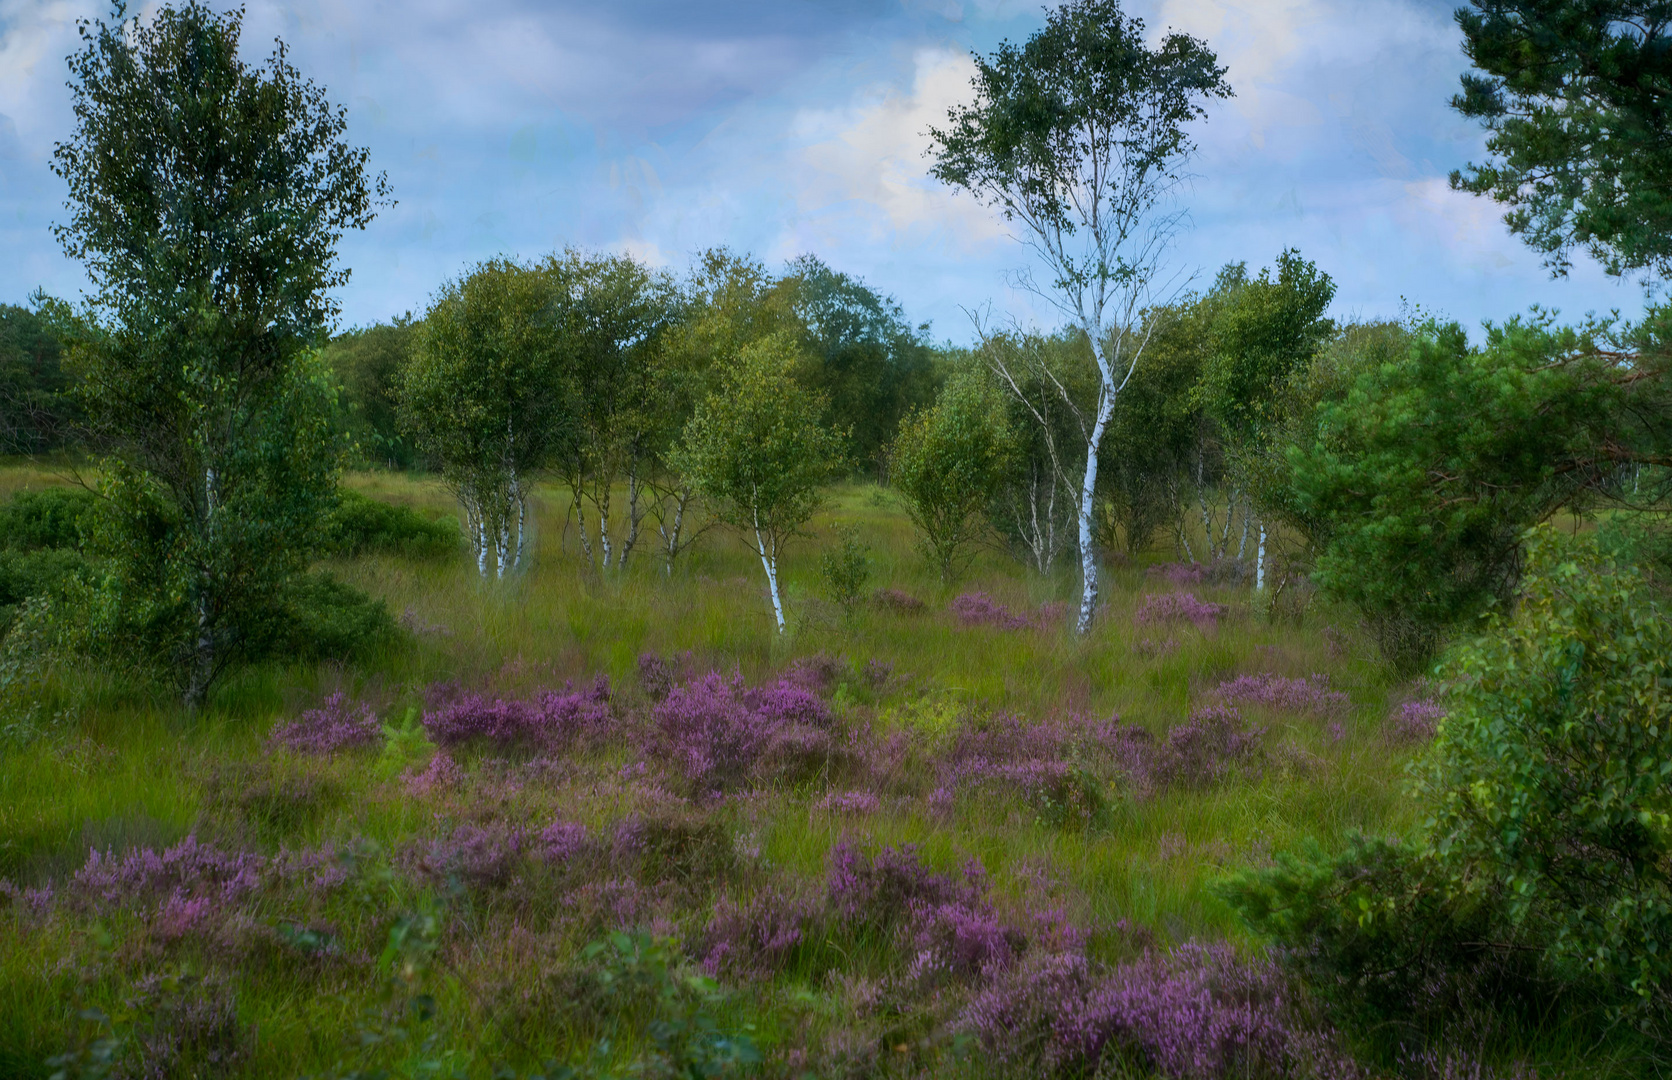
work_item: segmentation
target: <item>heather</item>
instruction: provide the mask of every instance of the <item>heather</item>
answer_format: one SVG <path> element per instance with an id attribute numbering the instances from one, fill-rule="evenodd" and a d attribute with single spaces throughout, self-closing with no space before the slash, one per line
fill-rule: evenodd
<path id="1" fill-rule="evenodd" d="M 669 580 L 652 563 L 616 578 L 588 571 L 563 530 L 564 495 L 543 490 L 543 560 L 508 594 L 479 586 L 469 564 L 383 549 L 333 558 L 332 570 L 408 617 L 409 636 L 358 666 L 277 662 L 230 677 L 209 717 L 187 717 L 159 690 L 107 671 L 45 670 L 30 736 L 4 741 L 0 813 L 0 1072 L 46 1078 L 59 1068 L 132 1076 L 552 1075 L 1051 1077 L 1471 1076 L 1585 1073 L 1583 1045 L 1555 1022 L 1472 1017 L 1466 1047 L 1441 1022 L 1379 1043 L 1248 928 L 1217 891 L 1228 875 L 1267 868 L 1312 836 L 1329 845 L 1414 829 L 1403 770 L 1443 713 L 1442 688 L 1391 676 L 1348 616 L 1321 603 L 1296 624 L 1255 607 L 1245 582 L 1191 576 L 1166 593 L 1142 563 L 1110 571 L 1106 612 L 1083 641 L 1066 625 L 1073 580 L 1041 578 L 983 551 L 953 587 L 919 559 L 903 514 L 867 485 L 840 489 L 805 552 L 785 559 L 791 635 L 782 640 L 749 575 L 753 555 L 716 537 Z M 858 523 L 881 590 L 848 611 L 820 597 L 817 554 L 826 520 Z M 370 494 L 444 508 L 438 486 L 380 474 L 354 478 Z M 1639 1059 L 1630 1042 L 1593 1075 L 1632 1075 Z"/>

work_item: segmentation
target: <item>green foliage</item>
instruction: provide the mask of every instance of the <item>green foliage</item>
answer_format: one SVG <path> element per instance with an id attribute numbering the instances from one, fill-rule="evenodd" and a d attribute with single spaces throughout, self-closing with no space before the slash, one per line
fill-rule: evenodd
<path id="1" fill-rule="evenodd" d="M 1672 628 L 1636 573 L 1603 560 L 1591 546 L 1544 529 L 1531 544 L 1526 588 L 1514 617 L 1494 615 L 1484 635 L 1457 648 L 1440 670 L 1448 711 L 1435 741 L 1412 767 L 1413 791 L 1427 815 L 1416 843 L 1359 839 L 1335 857 L 1315 845 L 1279 858 L 1275 867 L 1236 876 L 1219 889 L 1255 930 L 1284 946 L 1308 983 L 1362 1029 L 1465 1026 L 1490 1013 L 1528 1028 L 1558 1022 L 1579 1030 L 1623 1009 L 1650 1030 L 1665 1023 L 1672 993 L 1672 809 L 1672 703 L 1665 698 L 1672 676 Z"/>
<path id="2" fill-rule="evenodd" d="M 694 1080 L 743 1075 L 762 1060 L 747 1027 L 736 1028 L 720 1024 L 714 1013 L 725 997 L 712 978 L 686 973 L 676 943 L 641 933 L 617 932 L 582 949 L 582 959 L 589 965 L 592 978 L 612 1004 L 618 1023 L 642 1017 L 647 1047 L 628 1075 L 649 1075 Z M 606 1079 L 616 1072 L 586 1069 L 574 1075 Z"/>
<path id="3" fill-rule="evenodd" d="M 1613 562 L 1633 567 L 1648 582 L 1664 593 L 1672 584 L 1672 529 L 1662 513 L 1618 512 L 1609 515 L 1598 523 L 1595 535 L 1599 550 Z"/>
<path id="4" fill-rule="evenodd" d="M 1267 267 L 1255 279 L 1248 279 L 1240 264 L 1221 274 L 1215 291 L 1223 295 L 1209 327 L 1211 358 L 1202 373 L 1200 393 L 1207 410 L 1216 417 L 1233 443 L 1258 443 L 1274 421 L 1284 384 L 1309 361 L 1321 345 L 1333 334 L 1334 324 L 1323 315 L 1335 293 L 1334 282 L 1292 248 L 1279 254 L 1275 277 Z"/>
<path id="5" fill-rule="evenodd" d="M 97 503 L 96 495 L 83 488 L 54 487 L 35 491 L 21 490 L 0 507 L 0 549 L 28 552 L 43 549 L 80 549 L 86 540 Z"/>
<path id="6" fill-rule="evenodd" d="M 385 602 L 371 597 L 322 571 L 312 571 L 287 580 L 265 625 L 253 633 L 243 653 L 251 660 L 274 658 L 306 660 L 360 660 L 375 654 L 377 650 L 399 640 L 402 634 L 389 614 Z"/>
<path id="7" fill-rule="evenodd" d="M 1188 126 L 1206 115 L 1205 99 L 1232 95 L 1215 56 L 1204 43 L 1183 33 L 1169 32 L 1151 48 L 1143 22 L 1124 15 L 1117 0 L 1074 0 L 1047 11 L 1045 26 L 1019 48 L 1006 41 L 989 57 L 976 56 L 975 103 L 953 108 L 947 129 L 929 129 L 934 177 L 968 191 L 1019 224 L 1052 278 L 1046 287 L 1021 278 L 1068 317 L 1086 340 L 1097 387 L 1088 409 L 1064 394 L 1085 448 L 1076 515 L 1082 582 L 1076 631 L 1088 634 L 1099 598 L 1094 510 L 1100 454 L 1116 401 L 1147 346 L 1139 332 L 1153 277 L 1182 217 L 1158 211 L 1162 201 L 1177 186 L 1194 145 Z M 1005 383 L 1021 398 L 1021 379 L 1011 377 Z"/>
<path id="8" fill-rule="evenodd" d="M 56 145 L 53 168 L 68 184 L 70 221 L 55 230 L 68 255 L 85 262 L 95 295 L 81 319 L 61 318 L 76 331 L 70 359 L 96 448 L 108 455 L 103 472 L 109 503 L 99 547 L 112 561 L 125 620 L 149 639 L 149 652 L 170 666 L 188 702 L 200 706 L 246 634 L 246 618 L 268 608 L 284 581 L 300 568 L 310 538 L 334 491 L 338 449 L 328 420 L 333 407 L 328 380 L 310 357 L 337 310 L 330 292 L 347 281 L 334 256 L 343 231 L 368 224 L 387 186 L 364 175 L 367 152 L 344 143 L 345 115 L 287 62 L 283 45 L 259 68 L 239 58 L 242 11 L 218 14 L 193 1 L 140 20 L 82 23 L 83 50 L 69 59 L 78 127 L 68 141 Z"/>
<path id="9" fill-rule="evenodd" d="M 416 706 L 406 708 L 399 726 L 387 722 L 381 725 L 384 744 L 375 768 L 376 774 L 385 779 L 397 776 L 412 767 L 426 762 L 436 749 L 421 722 L 420 710 Z"/>
<path id="10" fill-rule="evenodd" d="M 612 547 L 618 538 L 614 569 L 621 570 L 637 543 L 651 493 L 646 486 L 664 478 L 667 452 L 689 415 L 686 390 L 666 348 L 669 332 L 682 314 L 683 302 L 670 275 L 651 270 L 625 255 L 587 255 L 572 250 L 546 264 L 557 285 L 555 316 L 561 329 L 566 376 L 575 414 L 576 438 L 560 451 L 560 467 L 573 492 L 583 550 L 590 560 L 592 551 L 581 502 L 589 502 L 596 513 L 603 568 L 610 569 Z M 622 478 L 628 483 L 625 535 L 614 537 L 613 494 Z"/>
<path id="11" fill-rule="evenodd" d="M 1005 385 L 1005 420 L 1013 438 L 1017 456 L 1016 467 L 990 507 L 993 527 L 1009 544 L 1016 556 L 1042 574 L 1050 571 L 1058 557 L 1073 547 L 1077 476 L 1083 473 L 1086 447 L 1080 422 L 1084 403 L 1095 398 L 1083 336 L 1070 332 L 1051 336 L 999 334 L 985 340 L 970 361 L 985 366 Z"/>
<path id="12" fill-rule="evenodd" d="M 792 373 L 800 355 L 792 337 L 779 333 L 743 348 L 724 373 L 720 388 L 700 405 L 687 427 L 675 463 L 699 492 L 712 501 L 715 514 L 740 532 L 763 561 L 780 633 L 785 629 L 776 563 L 785 543 L 801 531 L 822 503 L 820 486 L 837 476 L 845 465 L 845 436 L 823 425 L 824 398 L 799 384 Z"/>
<path id="13" fill-rule="evenodd" d="M 805 328 L 806 356 L 799 372 L 803 383 L 826 396 L 831 424 L 851 432 L 851 453 L 855 464 L 874 470 L 881 466 L 886 444 L 909 409 L 927 404 L 933 397 L 935 382 L 930 350 L 924 339 L 927 326 L 912 328 L 894 298 L 881 296 L 858 279 L 832 269 L 810 254 L 794 260 L 775 289 L 788 294 L 790 311 Z"/>
<path id="14" fill-rule="evenodd" d="M 49 319 L 37 312 L 10 304 L 0 304 L 0 454 L 39 454 L 73 444 L 76 424 L 81 418 L 80 410 L 70 392 L 71 376 L 62 363 L 62 348 Z"/>
<path id="15" fill-rule="evenodd" d="M 483 262 L 442 288 L 419 329 L 411 360 L 400 376 L 401 419 L 422 450 L 434 459 L 465 510 L 467 535 L 481 576 L 502 578 L 518 570 L 527 556 L 525 526 L 530 485 L 539 471 L 578 442 L 577 419 L 568 374 L 564 328 L 552 309 L 563 299 L 560 267 L 554 259 L 533 267 L 502 259 Z"/>
<path id="16" fill-rule="evenodd" d="M 418 327 L 409 314 L 396 317 L 392 322 L 352 329 L 333 337 L 322 352 L 339 388 L 350 439 L 360 460 L 394 469 L 412 469 L 423 462 L 411 437 L 401 429 L 399 415 L 399 386 L 402 369 L 410 360 Z"/>
<path id="17" fill-rule="evenodd" d="M 1665 196 L 1672 175 L 1665 96 L 1670 36 L 1665 0 L 1477 0 L 1457 13 L 1466 52 L 1479 73 L 1466 73 L 1452 107 L 1485 125 L 1492 161 L 1450 174 L 1453 188 L 1490 197 L 1509 208 L 1505 220 L 1559 275 L 1567 273 L 1571 248 L 1584 248 L 1613 275 L 1644 269 L 1664 277 L 1672 270 L 1672 205 Z"/>
<path id="18" fill-rule="evenodd" d="M 905 416 L 892 445 L 889 464 L 890 484 L 903 496 L 909 516 L 920 535 L 921 548 L 944 582 L 951 582 L 974 554 L 974 546 L 986 534 L 992 503 L 1015 470 L 1017 454 L 1000 391 L 986 371 L 972 367 L 953 375 L 932 408 Z"/>
<path id="19" fill-rule="evenodd" d="M 1528 584 L 1514 618 L 1497 617 L 1486 635 L 1460 648 L 1442 669 L 1450 710 L 1420 772 L 1422 794 L 1432 808 L 1428 841 L 1462 893 L 1500 896 L 1510 925 L 1531 928 L 1554 964 L 1627 988 L 1642 1004 L 1665 1010 L 1672 1002 L 1672 815 L 1672 623 L 1633 571 L 1608 565 L 1592 550 L 1545 530 L 1530 545 Z"/>
<path id="20" fill-rule="evenodd" d="M 1484 348 L 1471 350 L 1459 326 L 1431 327 L 1412 338 L 1406 355 L 1357 366 L 1337 390 L 1319 402 L 1275 469 L 1267 502 L 1311 539 L 1317 554 L 1314 577 L 1325 591 L 1358 607 L 1370 620 L 1387 655 L 1408 670 L 1422 665 L 1446 631 L 1507 600 L 1520 573 L 1522 533 L 1593 487 L 1618 482 L 1617 450 L 1629 436 L 1620 425 L 1622 395 L 1630 381 L 1595 345 L 1598 328 L 1562 329 L 1544 315 L 1490 329 Z"/>
<path id="21" fill-rule="evenodd" d="M 869 547 L 860 541 L 858 529 L 850 525 L 836 525 L 833 529 L 838 538 L 838 545 L 820 555 L 820 577 L 827 596 L 850 614 L 865 597 L 872 572 Z"/>
<path id="22" fill-rule="evenodd" d="M 1446 1027 L 1495 1009 L 1525 1010 L 1521 1021 L 1535 1023 L 1563 988 L 1542 977 L 1537 951 L 1509 934 L 1495 893 L 1465 896 L 1431 855 L 1398 841 L 1354 836 L 1342 852 L 1331 855 L 1313 841 L 1276 857 L 1275 866 L 1236 874 L 1215 888 L 1255 932 L 1279 945 L 1309 990 L 1324 1000 L 1338 1017 L 1360 1031 L 1374 1032 L 1391 1026 L 1396 1031 L 1444 1034 Z"/>
<path id="23" fill-rule="evenodd" d="M 321 529 L 320 551 L 332 555 L 352 557 L 373 553 L 404 555 L 410 557 L 441 557 L 458 553 L 464 540 L 452 518 L 431 518 L 409 507 L 388 503 L 345 488 L 339 491 L 337 506 L 330 512 Z"/>

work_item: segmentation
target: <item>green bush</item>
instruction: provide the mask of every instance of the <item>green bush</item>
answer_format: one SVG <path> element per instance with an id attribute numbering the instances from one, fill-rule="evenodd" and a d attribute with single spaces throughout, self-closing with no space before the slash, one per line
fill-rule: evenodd
<path id="1" fill-rule="evenodd" d="M 1455 649 L 1440 670 L 1447 712 L 1434 743 L 1413 767 L 1413 791 L 1429 812 L 1416 844 L 1360 842 L 1336 860 L 1314 851 L 1228 883 L 1221 891 L 1255 929 L 1286 946 L 1316 986 L 1362 1020 L 1444 1021 L 1447 1011 L 1541 1009 L 1572 1023 L 1573 1002 L 1592 1002 L 1661 1032 L 1672 1006 L 1672 696 L 1672 623 L 1634 570 L 1608 561 L 1587 541 L 1568 541 L 1547 527 L 1530 535 L 1528 572 L 1516 614 L 1492 616 L 1486 634 Z"/>
<path id="2" fill-rule="evenodd" d="M 386 605 L 322 572 L 315 571 L 292 578 L 283 588 L 278 609 L 269 621 L 267 633 L 251 641 L 250 659 L 281 658 L 307 660 L 331 659 L 356 660 L 398 640 L 402 633 L 389 614 Z"/>
<path id="3" fill-rule="evenodd" d="M 1433 809 L 1428 839 L 1461 890 L 1501 889 L 1510 925 L 1536 927 L 1551 962 L 1620 983 L 1643 1005 L 1672 1006 L 1672 692 L 1672 623 L 1634 570 L 1606 562 L 1591 545 L 1544 530 L 1531 542 L 1528 586 L 1514 619 L 1495 619 L 1490 633 L 1458 649 L 1445 668 L 1449 713 L 1420 771 L 1420 790 Z"/>
<path id="4" fill-rule="evenodd" d="M 833 528 L 839 541 L 837 546 L 824 552 L 820 560 L 820 579 L 826 595 L 850 614 L 864 596 L 872 573 L 868 546 L 859 540 L 858 530 L 850 525 L 838 525 Z"/>
<path id="5" fill-rule="evenodd" d="M 0 508 L 0 550 L 28 552 L 44 549 L 81 549 L 85 539 L 85 527 L 96 504 L 96 497 L 92 492 L 79 488 L 49 488 L 38 491 L 20 491 Z"/>
<path id="6" fill-rule="evenodd" d="M 386 503 L 346 489 L 340 491 L 338 505 L 328 516 L 322 530 L 321 552 L 329 555 L 356 556 L 375 553 L 397 554 L 412 557 L 437 557 L 458 553 L 464 540 L 452 517 L 431 519 L 408 507 Z"/>

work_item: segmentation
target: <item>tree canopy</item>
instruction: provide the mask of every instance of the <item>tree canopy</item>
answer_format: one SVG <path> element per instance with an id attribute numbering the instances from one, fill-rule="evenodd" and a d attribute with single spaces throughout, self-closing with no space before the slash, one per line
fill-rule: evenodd
<path id="1" fill-rule="evenodd" d="M 1466 73 L 1452 106 L 1486 126 L 1491 160 L 1451 173 L 1451 186 L 1504 203 L 1508 227 L 1542 255 L 1553 274 L 1566 274 L 1574 247 L 1590 252 L 1613 275 L 1643 270 L 1663 278 L 1672 272 L 1672 4 L 1664 0 L 1476 0 L 1456 13 L 1467 54 L 1479 73 Z"/>

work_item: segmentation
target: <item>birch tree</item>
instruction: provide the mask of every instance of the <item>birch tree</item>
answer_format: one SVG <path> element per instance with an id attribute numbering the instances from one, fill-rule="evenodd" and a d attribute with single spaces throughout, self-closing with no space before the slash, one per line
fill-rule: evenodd
<path id="1" fill-rule="evenodd" d="M 478 572 L 484 579 L 503 580 L 527 566 L 533 522 L 529 503 L 533 482 L 565 442 L 574 440 L 573 393 L 567 370 L 564 290 L 551 265 L 527 267 L 508 260 L 489 260 L 441 290 L 422 323 L 401 382 L 401 417 L 421 448 L 439 464 L 444 481 L 459 499 Z"/>
<path id="2" fill-rule="evenodd" d="M 1203 42 L 1182 33 L 1167 33 L 1153 49 L 1146 45 L 1143 21 L 1125 16 L 1116 0 L 1071 0 L 1047 14 L 1046 25 L 1020 48 L 1006 41 L 989 57 L 976 56 L 975 103 L 952 108 L 946 128 L 929 130 L 935 178 L 968 191 L 1002 213 L 1050 275 L 1045 283 L 1023 270 L 1017 281 L 1052 304 L 1086 336 L 1099 387 L 1089 408 L 1074 405 L 1087 451 L 1076 511 L 1083 586 L 1076 630 L 1088 632 L 1098 600 L 1094 507 L 1100 452 L 1116 400 L 1140 360 L 1147 341 L 1143 311 L 1155 302 L 1165 255 L 1185 216 L 1170 202 L 1195 146 L 1186 126 L 1206 115 L 1205 100 L 1232 95 L 1214 54 Z M 997 372 L 1015 391 L 1017 381 Z"/>
<path id="3" fill-rule="evenodd" d="M 837 476 L 845 463 L 845 436 L 820 422 L 828 404 L 822 395 L 804 388 L 791 374 L 801 358 L 794 336 L 780 332 L 744 347 L 726 367 L 718 389 L 700 404 L 687 427 L 675 463 L 708 502 L 718 518 L 737 530 L 761 560 L 779 633 L 786 629 L 778 560 L 786 543 L 801 532 L 821 504 L 820 487 Z"/>
<path id="4" fill-rule="evenodd" d="M 330 293 L 348 280 L 335 255 L 343 232 L 367 226 L 388 192 L 384 178 L 366 176 L 367 152 L 344 142 L 345 113 L 288 63 L 283 43 L 259 66 L 240 59 L 241 8 L 220 15 L 195 1 L 129 20 L 119 2 L 112 22 L 81 22 L 82 50 L 69 58 L 76 127 L 69 141 L 55 145 L 53 169 L 67 183 L 69 219 L 54 230 L 68 255 L 82 261 L 94 288 L 71 357 L 108 497 L 103 544 L 112 558 L 119 604 L 135 629 L 177 674 L 189 709 L 203 707 L 212 685 L 304 564 L 311 536 L 334 497 L 338 459 L 312 354 L 339 311 Z"/>

